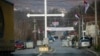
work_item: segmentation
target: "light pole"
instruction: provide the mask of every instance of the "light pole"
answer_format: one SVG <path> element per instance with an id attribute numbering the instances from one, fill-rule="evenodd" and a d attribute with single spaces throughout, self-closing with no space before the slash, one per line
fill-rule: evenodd
<path id="1" fill-rule="evenodd" d="M 51 17 L 59 16 L 64 17 L 64 13 L 60 14 L 48 14 L 47 11 L 47 0 L 44 0 L 44 14 L 27 14 L 27 17 L 39 17 L 44 16 L 44 22 L 45 28 L 44 32 L 45 30 L 44 34 L 45 32 L 44 36 L 45 36 L 43 40 L 43 45 L 48 45 L 49 43 L 47 35 L 47 27 L 48 29 L 47 24 L 47 17 L 50 16 L 48 17 L 53 16 Z"/>

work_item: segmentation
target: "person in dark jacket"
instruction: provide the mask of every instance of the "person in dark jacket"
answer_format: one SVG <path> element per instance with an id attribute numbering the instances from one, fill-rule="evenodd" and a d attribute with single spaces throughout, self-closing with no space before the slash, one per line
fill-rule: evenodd
<path id="1" fill-rule="evenodd" d="M 90 45 L 91 48 L 92 46 L 92 42 L 93 38 L 89 35 Z"/>
<path id="2" fill-rule="evenodd" d="M 78 42 L 78 37 L 76 36 L 74 36 L 72 40 L 72 47 L 75 47 L 77 40 Z"/>

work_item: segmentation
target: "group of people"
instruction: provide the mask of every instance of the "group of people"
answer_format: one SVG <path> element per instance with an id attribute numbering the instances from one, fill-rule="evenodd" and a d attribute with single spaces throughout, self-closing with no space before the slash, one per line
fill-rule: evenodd
<path id="1" fill-rule="evenodd" d="M 75 47 L 78 40 L 77 36 L 71 35 L 69 35 L 67 36 L 64 37 L 64 36 L 61 38 L 62 42 L 62 46 L 66 46 L 71 47 L 72 46 L 73 47 L 74 45 Z"/>

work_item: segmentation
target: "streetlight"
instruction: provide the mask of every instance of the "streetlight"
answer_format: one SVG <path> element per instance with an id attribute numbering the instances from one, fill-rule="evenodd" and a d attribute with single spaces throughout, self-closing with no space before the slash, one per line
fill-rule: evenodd
<path id="1" fill-rule="evenodd" d="M 48 45 L 49 43 L 49 41 L 47 35 L 47 17 L 50 16 L 48 17 L 53 16 L 54 17 L 55 16 L 59 16 L 64 17 L 64 13 L 60 14 L 47 14 L 47 0 L 44 0 L 44 14 L 27 14 L 27 17 L 39 17 L 44 16 L 44 21 L 45 29 L 44 34 L 45 32 L 44 36 L 45 36 L 43 40 L 43 45 Z"/>

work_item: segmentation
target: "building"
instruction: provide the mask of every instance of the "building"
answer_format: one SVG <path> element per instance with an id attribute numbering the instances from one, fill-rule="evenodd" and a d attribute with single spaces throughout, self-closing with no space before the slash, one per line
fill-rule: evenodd
<path id="1" fill-rule="evenodd" d="M 13 16 L 13 4 L 10 3 L 4 0 L 0 0 L 0 51 L 4 51 L 13 50 L 14 48 L 14 29 Z"/>

